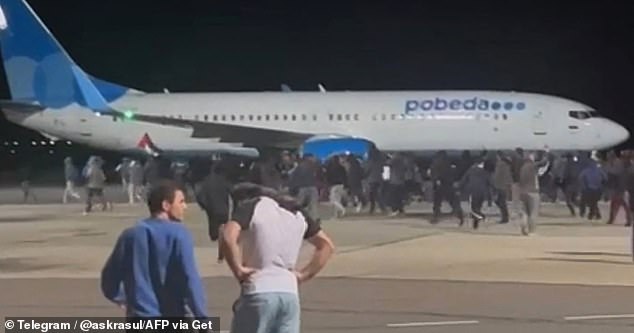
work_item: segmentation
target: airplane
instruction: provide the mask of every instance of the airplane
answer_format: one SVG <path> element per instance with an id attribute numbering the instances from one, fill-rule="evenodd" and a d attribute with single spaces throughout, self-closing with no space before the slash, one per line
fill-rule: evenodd
<path id="1" fill-rule="evenodd" d="M 115 84 L 89 75 L 75 63 L 32 9 L 24 0 L 0 0 L 0 42 L 3 60 L 12 100 L 0 101 L 0 105 L 8 120 L 46 135 L 104 149 L 124 152 L 133 151 L 208 153 L 214 151 L 256 157 L 259 151 L 267 148 L 286 149 L 299 148 L 301 153 L 310 153 L 322 158 L 340 153 L 353 146 L 363 151 L 373 147 L 386 152 L 424 153 L 441 150 L 454 151 L 512 150 L 518 147 L 529 150 L 570 151 L 607 149 L 626 141 L 630 134 L 624 127 L 604 117 L 592 107 L 573 100 L 544 94 L 500 91 L 443 90 L 435 91 L 327 91 L 320 85 L 319 91 L 307 92 L 289 91 L 267 92 L 186 93 L 173 92 L 149 93 Z M 152 142 L 153 149 L 148 149 L 143 143 Z"/>

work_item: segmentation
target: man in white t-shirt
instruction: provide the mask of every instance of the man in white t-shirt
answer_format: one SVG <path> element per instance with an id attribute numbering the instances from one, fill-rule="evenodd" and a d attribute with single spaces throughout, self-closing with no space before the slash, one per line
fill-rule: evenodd
<path id="1" fill-rule="evenodd" d="M 300 329 L 300 304 L 298 292 L 298 284 L 313 278 L 324 266 L 334 251 L 334 245 L 319 224 L 301 212 L 299 203 L 291 197 L 278 195 L 275 191 L 252 184 L 238 184 L 233 191 L 234 210 L 231 219 L 225 226 L 223 231 L 224 237 L 223 249 L 228 264 L 241 286 L 241 295 L 234 307 L 234 315 L 231 332 L 235 333 L 248 332 L 257 332 L 298 333 Z M 304 240 L 307 240 L 316 247 L 312 259 L 302 270 L 296 270 L 295 266 Z"/>

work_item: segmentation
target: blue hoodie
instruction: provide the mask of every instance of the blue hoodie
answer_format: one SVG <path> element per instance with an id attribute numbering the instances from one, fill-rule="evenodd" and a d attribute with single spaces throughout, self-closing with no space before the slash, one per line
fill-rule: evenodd
<path id="1" fill-rule="evenodd" d="M 101 288 L 105 297 L 113 302 L 126 304 L 128 317 L 183 317 L 187 314 L 185 305 L 189 307 L 193 316 L 197 318 L 207 318 L 205 292 L 195 263 L 193 241 L 190 233 L 182 223 L 148 218 L 123 231 L 118 240 L 113 251 L 103 269 L 101 279 Z"/>
<path id="2" fill-rule="evenodd" d="M 607 180 L 606 175 L 596 162 L 590 161 L 588 164 L 579 175 L 580 181 L 581 186 L 583 190 L 601 190 Z"/>

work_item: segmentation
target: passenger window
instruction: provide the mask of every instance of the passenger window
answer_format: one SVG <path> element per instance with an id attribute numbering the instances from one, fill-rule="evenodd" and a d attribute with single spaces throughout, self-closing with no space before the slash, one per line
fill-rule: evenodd
<path id="1" fill-rule="evenodd" d="M 395 114 L 391 114 L 391 120 L 396 120 L 396 115 Z"/>
<path id="2" fill-rule="evenodd" d="M 240 121 L 244 121 L 244 115 L 240 115 L 239 117 Z"/>
<path id="3" fill-rule="evenodd" d="M 381 115 L 381 120 L 384 121 L 387 119 L 386 115 L 384 114 Z"/>
<path id="4" fill-rule="evenodd" d="M 276 121 L 280 119 L 279 118 L 277 114 L 275 114 L 273 119 Z"/>
<path id="5" fill-rule="evenodd" d="M 224 115 L 222 115 L 221 118 L 222 121 L 226 121 L 226 116 Z"/>
<path id="6" fill-rule="evenodd" d="M 253 121 L 253 117 L 254 119 L 253 115 L 249 115 L 249 121 Z"/>
<path id="7" fill-rule="evenodd" d="M 269 115 L 265 115 L 265 121 L 269 121 L 270 120 L 270 116 Z"/>
<path id="8" fill-rule="evenodd" d="M 197 122 L 199 119 L 199 115 L 195 115 L 194 118 Z"/>
<path id="9" fill-rule="evenodd" d="M 507 120 L 508 118 L 507 114 L 503 114 L 502 116 L 503 120 Z"/>
<path id="10" fill-rule="evenodd" d="M 286 114 L 283 115 L 283 120 L 286 121 L 288 120 L 288 118 Z"/>
<path id="11" fill-rule="evenodd" d="M 214 122 L 218 120 L 218 116 L 217 115 L 213 115 L 213 120 Z"/>
<path id="12" fill-rule="evenodd" d="M 307 116 L 304 114 L 302 114 L 302 121 L 306 121 L 307 120 Z"/>
<path id="13" fill-rule="evenodd" d="M 329 120 L 332 121 L 334 120 L 334 115 L 333 114 L 329 114 Z"/>
<path id="14" fill-rule="evenodd" d="M 296 121 L 296 116 L 294 113 L 292 116 L 291 114 L 291 119 L 292 121 Z"/>
<path id="15" fill-rule="evenodd" d="M 208 115 L 204 115 L 204 120 L 207 122 L 209 118 Z"/>
<path id="16" fill-rule="evenodd" d="M 313 115 L 313 121 L 317 121 L 318 119 L 317 115 Z"/>
<path id="17" fill-rule="evenodd" d="M 343 118 L 341 114 L 337 114 L 337 119 L 338 121 L 342 121 Z"/>
<path id="18" fill-rule="evenodd" d="M 345 116 L 345 120 L 348 121 L 350 121 L 350 114 L 346 114 Z"/>
<path id="19" fill-rule="evenodd" d="M 261 121 L 262 118 L 261 115 L 257 115 L 257 121 Z"/>
<path id="20" fill-rule="evenodd" d="M 359 114 L 354 114 L 354 120 L 357 121 L 359 120 Z"/>

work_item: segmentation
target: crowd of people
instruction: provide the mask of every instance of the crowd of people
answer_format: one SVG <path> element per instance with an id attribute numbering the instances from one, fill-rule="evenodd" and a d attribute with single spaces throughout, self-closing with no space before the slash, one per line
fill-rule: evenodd
<path id="1" fill-rule="evenodd" d="M 628 151 L 621 152 L 620 157 L 614 152 L 608 152 L 603 159 L 590 152 L 557 154 L 545 151 L 529 152 L 517 147 L 513 152 L 485 152 L 475 155 L 466 151 L 456 158 L 444 151 L 438 151 L 429 163 L 423 163 L 406 154 L 385 154 L 377 150 L 370 151 L 365 161 L 354 155 L 333 156 L 322 163 L 309 155 L 297 158 L 286 152 L 279 160 L 269 159 L 256 163 L 251 170 L 250 180 L 269 187 L 287 191 L 306 204 L 313 217 L 318 218 L 316 208 L 319 201 L 331 202 L 334 217 L 340 217 L 346 214 L 345 205 L 354 206 L 357 213 L 367 209 L 370 214 L 375 213 L 377 209 L 391 217 L 403 214 L 408 203 L 426 198 L 433 202 L 432 223 L 438 223 L 441 217 L 442 202 L 447 202 L 461 225 L 467 216 L 462 209 L 461 202 L 468 201 L 470 208 L 469 216 L 475 229 L 486 217 L 482 210 L 484 203 L 495 203 L 501 213 L 499 223 L 507 223 L 514 218 L 523 222 L 522 234 L 533 233 L 542 202 L 555 202 L 561 199 L 566 203 L 571 215 L 599 221 L 603 217 L 598 204 L 601 199 L 612 202 L 606 223 L 613 224 L 620 207 L 624 208 L 626 215 L 625 226 L 631 226 L 631 211 L 634 198 L 627 193 L 634 193 L 634 155 Z"/>
<path id="2" fill-rule="evenodd" d="M 227 192 L 231 185 L 245 180 L 287 193 L 295 197 L 306 206 L 306 212 L 314 219 L 321 219 L 318 209 L 320 202 L 327 202 L 332 209 L 331 217 L 340 218 L 351 212 L 373 214 L 379 211 L 389 216 L 403 215 L 409 203 L 425 200 L 433 202 L 431 223 L 438 223 L 442 216 L 442 204 L 446 202 L 461 226 L 467 218 L 475 229 L 487 218 L 483 212 L 484 203 L 497 205 L 500 215 L 499 223 L 507 223 L 514 218 L 523 221 L 522 234 L 529 234 L 534 231 L 535 222 L 542 202 L 565 201 L 572 217 L 584 217 L 591 220 L 601 220 L 603 216 L 598 204 L 600 200 L 611 201 L 606 223 L 613 223 L 620 208 L 626 211 L 625 225 L 631 226 L 634 188 L 634 154 L 625 150 L 618 155 L 610 150 L 602 159 L 589 152 L 559 154 L 547 152 L 524 152 L 520 147 L 511 152 L 483 152 L 479 154 L 464 152 L 458 157 L 443 151 L 438 152 L 428 162 L 402 153 L 388 154 L 372 149 L 365 158 L 349 154 L 335 155 L 322 162 L 310 154 L 300 157 L 287 151 L 249 163 L 230 161 L 195 160 L 187 163 L 150 158 L 145 163 L 126 157 L 114 170 L 120 175 L 122 187 L 130 204 L 144 200 L 144 189 L 160 179 L 172 179 L 182 186 L 188 199 L 195 199 L 206 212 L 214 207 L 227 205 Z M 65 204 L 71 198 L 80 199 L 76 186 L 82 183 L 86 188 L 86 214 L 91 212 L 94 198 L 100 198 L 103 209 L 112 208 L 112 204 L 104 197 L 105 179 L 102 159 L 92 156 L 80 172 L 69 157 L 65 161 L 66 188 L 62 200 Z M 469 214 L 462 208 L 465 201 L 469 203 Z"/>

